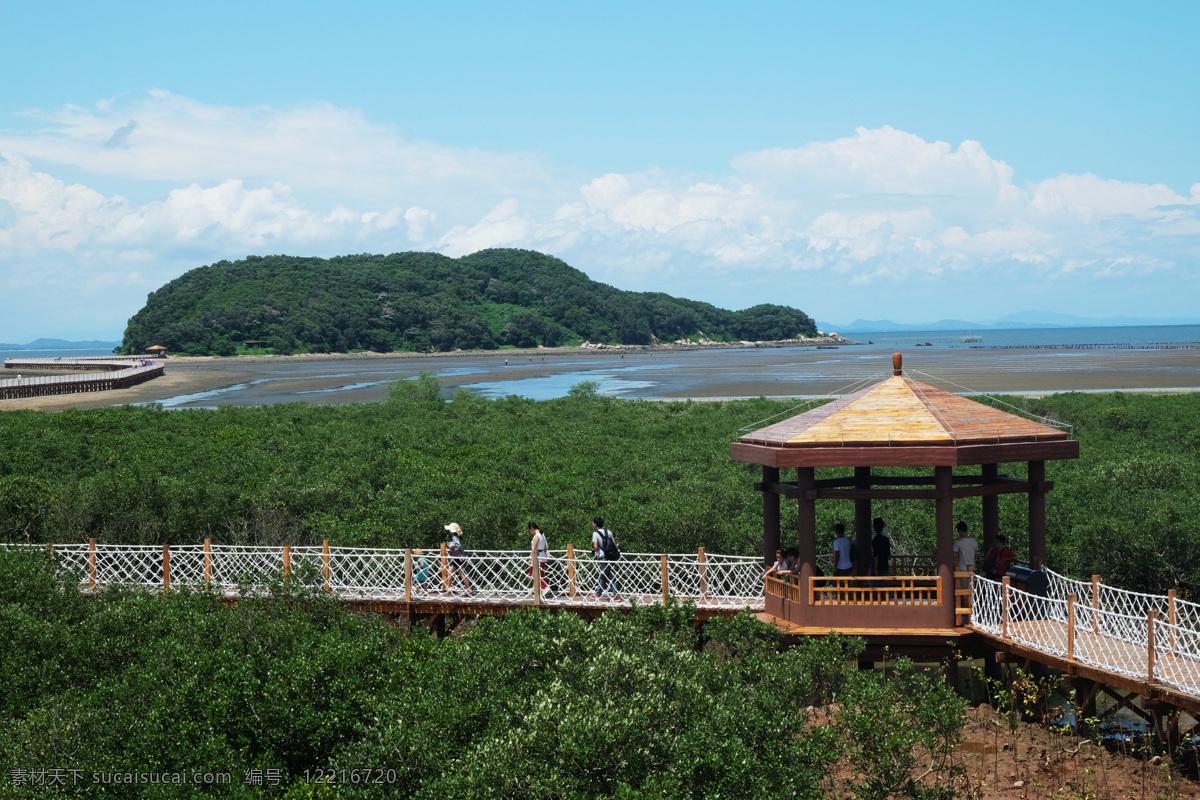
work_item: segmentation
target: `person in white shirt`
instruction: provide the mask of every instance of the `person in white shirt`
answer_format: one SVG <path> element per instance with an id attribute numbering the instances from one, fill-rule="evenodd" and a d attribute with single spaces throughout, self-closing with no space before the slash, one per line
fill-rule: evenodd
<path id="1" fill-rule="evenodd" d="M 536 523 L 530 522 L 528 527 L 532 537 L 531 542 L 531 552 L 536 551 L 539 564 L 540 585 L 542 590 L 546 591 L 550 586 L 546 578 L 548 551 L 547 539 Z M 530 563 L 530 577 L 532 578 L 534 564 Z M 555 593 L 550 592 L 550 597 Z"/>
<path id="2" fill-rule="evenodd" d="M 845 532 L 845 526 L 842 522 L 834 525 L 835 539 L 833 545 L 835 560 L 834 576 L 850 576 L 853 568 L 853 561 L 851 557 L 851 543 Z"/>
<path id="3" fill-rule="evenodd" d="M 956 528 L 959 537 L 953 546 L 953 551 L 958 557 L 957 571 L 965 571 L 974 566 L 979 546 L 978 541 L 969 535 L 966 523 L 960 520 L 957 524 Z"/>

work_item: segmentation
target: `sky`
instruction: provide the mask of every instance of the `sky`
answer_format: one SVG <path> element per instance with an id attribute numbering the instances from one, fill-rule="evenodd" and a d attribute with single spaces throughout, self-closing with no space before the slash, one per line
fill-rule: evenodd
<path id="1" fill-rule="evenodd" d="M 0 341 L 23 342 L 40 337 L 117 339 L 148 294 L 191 268 L 248 255 L 434 251 L 456 256 L 491 247 L 536 248 L 621 289 L 666 292 L 736 309 L 769 302 L 797 306 L 820 320 L 888 319 L 911 323 L 949 318 L 986 321 L 1029 309 L 1098 317 L 1195 317 L 1200 288 L 1200 3 L 724 3 L 213 2 L 209 3 L 0 1 Z"/>

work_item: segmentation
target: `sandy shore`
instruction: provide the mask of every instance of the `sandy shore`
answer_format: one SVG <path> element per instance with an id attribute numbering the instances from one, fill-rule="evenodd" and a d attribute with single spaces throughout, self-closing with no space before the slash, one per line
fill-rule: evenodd
<path id="1" fill-rule="evenodd" d="M 218 404 L 248 405 L 302 401 L 317 403 L 376 402 L 385 398 L 387 382 L 426 370 L 438 372 L 445 387 L 481 384 L 509 386 L 514 394 L 537 381 L 593 379 L 593 375 L 614 379 L 623 396 L 659 399 L 757 396 L 790 397 L 838 394 L 855 382 L 890 375 L 892 355 L 877 348 L 845 346 L 833 350 L 809 348 L 717 348 L 663 346 L 640 348 L 565 348 L 424 354 L 314 354 L 291 356 L 171 357 L 164 376 L 135 387 L 110 392 L 0 401 L 0 410 L 33 409 L 49 411 L 162 401 L 178 406 Z M 959 348 L 940 350 L 923 348 L 904 353 L 906 373 L 914 378 L 956 391 L 1001 392 L 1037 395 L 1062 391 L 1193 391 L 1200 388 L 1200 350 L 990 350 Z M 221 397 L 180 401 L 179 397 L 214 392 Z M 641 385 L 625 391 L 623 381 L 636 379 Z"/>

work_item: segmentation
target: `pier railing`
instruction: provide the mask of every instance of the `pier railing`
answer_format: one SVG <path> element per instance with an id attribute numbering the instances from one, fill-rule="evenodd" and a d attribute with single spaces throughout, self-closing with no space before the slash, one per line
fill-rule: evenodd
<path id="1" fill-rule="evenodd" d="M 594 597 L 605 562 L 594 560 L 589 550 L 577 554 L 573 546 L 549 553 L 546 561 L 535 568 L 530 550 L 472 550 L 457 559 L 445 550 L 420 552 L 410 549 L 336 547 L 326 542 L 319 546 L 273 547 L 210 544 L 165 546 L 151 545 L 108 545 L 92 542 L 80 544 L 2 545 L 11 548 L 43 548 L 86 589 L 117 585 L 168 591 L 186 586 L 212 590 L 229 597 L 266 590 L 274 581 L 301 580 L 349 601 L 452 601 L 458 604 L 522 604 L 624 606 L 632 599 L 641 604 L 687 601 L 706 609 L 764 608 L 762 567 L 759 558 L 709 554 L 704 549 L 688 554 L 623 553 L 620 560 L 609 564 L 609 590 L 604 596 Z"/>
<path id="2" fill-rule="evenodd" d="M 1007 578 L 1000 582 L 972 574 L 971 624 L 974 628 L 1001 639 L 1012 641 L 1072 663 L 1083 664 L 1151 684 L 1158 683 L 1200 697 L 1200 605 L 1176 598 L 1174 590 L 1165 595 L 1137 593 L 1103 584 L 1097 575 L 1089 582 L 1074 580 L 1049 570 L 1046 596 L 1033 594 L 1012 586 Z"/>

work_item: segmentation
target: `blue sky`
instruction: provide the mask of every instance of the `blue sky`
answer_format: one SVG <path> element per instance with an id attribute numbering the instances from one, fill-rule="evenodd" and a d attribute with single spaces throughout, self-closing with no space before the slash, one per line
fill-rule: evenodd
<path id="1" fill-rule="evenodd" d="M 885 317 L 911 323 L 947 317 L 985 320 L 1032 308 L 1105 318 L 1194 316 L 1200 281 L 1200 73 L 1194 60 L 1200 5 L 1163 3 L 1141 8 L 1112 4 L 498 3 L 67 3 L 0 0 L 0 284 L 5 296 L 0 342 L 44 336 L 116 338 L 149 292 L 191 267 L 250 254 L 436 251 L 457 255 L 493 245 L 540 249 L 621 288 L 664 291 L 736 308 L 769 301 L 796 305 L 823 320 Z"/>

